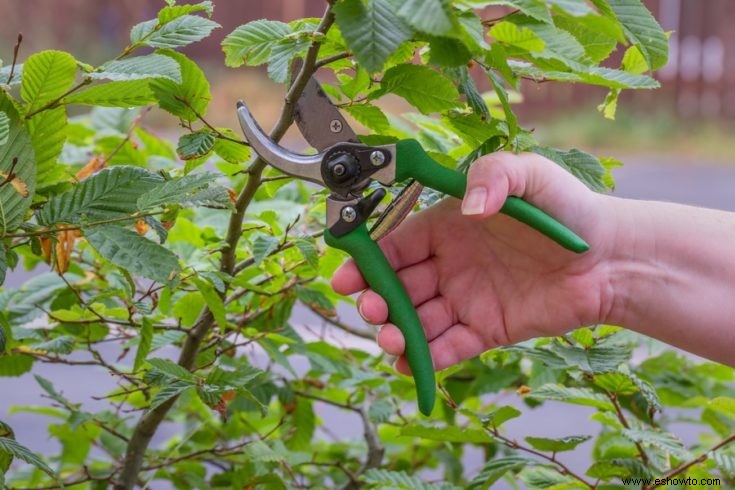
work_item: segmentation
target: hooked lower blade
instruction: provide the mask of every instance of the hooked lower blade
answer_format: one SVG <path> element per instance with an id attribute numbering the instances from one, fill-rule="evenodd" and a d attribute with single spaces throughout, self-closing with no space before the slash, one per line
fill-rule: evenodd
<path id="1" fill-rule="evenodd" d="M 339 111 L 332 103 L 321 87 L 318 81 L 312 76 L 307 83 L 301 96 L 296 104 L 294 112 L 294 119 L 306 141 L 318 151 L 322 151 L 336 144 L 346 142 L 359 142 L 358 138 Z"/>

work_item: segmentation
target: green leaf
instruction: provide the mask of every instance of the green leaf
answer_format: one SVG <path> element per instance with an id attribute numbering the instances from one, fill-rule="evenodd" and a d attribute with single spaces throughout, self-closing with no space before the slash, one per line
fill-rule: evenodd
<path id="1" fill-rule="evenodd" d="M 214 6 L 212 2 L 208 0 L 195 4 L 170 5 L 161 9 L 158 13 L 157 17 L 160 24 L 165 24 L 181 16 L 203 11 L 209 16 L 213 15 Z"/>
<path id="2" fill-rule="evenodd" d="M 498 42 L 506 44 L 511 47 L 515 47 L 531 53 L 539 53 L 544 50 L 545 44 L 534 32 L 527 27 L 523 26 L 518 26 L 515 24 L 507 21 L 503 21 L 496 24 L 490 29 L 488 34 Z"/>
<path id="3" fill-rule="evenodd" d="M 0 89 L 0 109 L 9 119 L 9 128 L 6 143 L 0 146 L 0 171 L 6 176 L 13 170 L 19 180 L 26 185 L 29 196 L 25 197 L 11 185 L 4 185 L 0 187 L 0 234 L 15 230 L 22 222 L 35 194 L 36 173 L 34 152 L 31 140 L 25 126 L 20 120 L 11 100 L 5 92 Z"/>
<path id="4" fill-rule="evenodd" d="M 116 166 L 104 169 L 72 187 L 69 191 L 53 196 L 42 209 L 39 215 L 40 221 L 46 225 L 61 223 L 77 224 L 86 221 L 100 221 L 119 218 L 135 214 L 138 210 L 137 201 L 139 197 L 155 187 L 163 181 L 161 177 L 139 167 L 123 166 Z"/>
<path id="5" fill-rule="evenodd" d="M 9 138 L 10 130 L 10 119 L 5 112 L 0 112 L 0 147 L 6 144 Z"/>
<path id="6" fill-rule="evenodd" d="M 707 454 L 715 463 L 718 469 L 723 472 L 726 477 L 731 478 L 735 478 L 735 456 L 728 454 L 721 450 L 711 452 Z"/>
<path id="7" fill-rule="evenodd" d="M 392 415 L 396 412 L 396 409 L 390 401 L 386 399 L 379 399 L 369 404 L 368 413 L 368 418 L 374 423 L 382 423 L 388 421 Z"/>
<path id="8" fill-rule="evenodd" d="M 503 109 L 505 117 L 505 121 L 508 127 L 508 139 L 513 145 L 518 132 L 518 124 L 516 116 L 510 105 L 508 94 L 503 85 L 501 78 L 493 71 L 489 70 L 487 73 L 489 77 Z"/>
<path id="9" fill-rule="evenodd" d="M 154 396 L 149 407 L 149 411 L 155 410 L 156 408 L 175 397 L 179 396 L 186 391 L 195 388 L 195 385 L 189 382 L 179 380 L 163 386 Z"/>
<path id="10" fill-rule="evenodd" d="M 489 426 L 494 428 L 498 428 L 507 421 L 518 417 L 522 414 L 519 410 L 511 406 L 502 406 L 485 415 L 481 416 L 481 420 L 484 426 Z"/>
<path id="11" fill-rule="evenodd" d="M 425 482 L 418 477 L 410 475 L 403 471 L 394 471 L 372 468 L 365 472 L 361 478 L 364 482 L 368 484 L 368 488 L 385 489 L 418 490 L 451 489 L 458 488 L 452 485 L 445 485 L 433 484 Z"/>
<path id="12" fill-rule="evenodd" d="M 252 245 L 252 255 L 256 265 L 260 264 L 263 260 L 278 248 L 280 242 L 278 238 L 273 236 L 260 234 L 256 237 Z"/>
<path id="13" fill-rule="evenodd" d="M 279 21 L 265 20 L 257 20 L 240 26 L 227 36 L 222 43 L 222 48 L 226 56 L 225 65 L 232 67 L 238 67 L 244 64 L 251 66 L 256 66 L 266 63 L 270 56 L 272 48 L 280 41 L 294 31 L 289 25 Z"/>
<path id="14" fill-rule="evenodd" d="M 131 30 L 130 35 L 130 39 L 131 45 L 137 45 L 142 42 L 155 31 L 155 30 L 159 25 L 159 21 L 156 19 L 152 19 L 147 21 L 141 22 L 135 25 Z"/>
<path id="15" fill-rule="evenodd" d="M 578 481 L 567 475 L 565 475 L 554 469 L 547 467 L 540 467 L 526 467 L 519 475 L 521 480 L 527 484 L 527 488 L 538 489 L 563 490 L 562 489 L 575 489 L 586 488 L 580 486 Z"/>
<path id="16" fill-rule="evenodd" d="M 623 429 L 622 434 L 633 442 L 658 449 L 672 455 L 681 461 L 691 459 L 691 455 L 684 445 L 682 441 L 675 435 L 665 431 L 657 429 Z"/>
<path id="17" fill-rule="evenodd" d="M 395 13 L 411 26 L 422 32 L 433 35 L 445 35 L 449 34 L 454 30 L 456 23 L 452 9 L 450 0 L 406 0 L 401 2 L 396 2 L 399 6 Z"/>
<path id="18" fill-rule="evenodd" d="M 134 275 L 139 275 L 163 283 L 170 283 L 175 280 L 180 270 L 177 256 L 167 249 L 158 244 L 143 237 L 133 231 L 115 225 L 103 225 L 83 229 L 85 237 L 90 244 L 105 259 Z"/>
<path id="19" fill-rule="evenodd" d="M 668 58 L 668 39 L 655 18 L 640 0 L 591 0 L 601 13 L 620 22 L 627 38 L 639 48 L 650 70 L 655 70 L 664 66 Z"/>
<path id="20" fill-rule="evenodd" d="M 69 335 L 64 335 L 47 341 L 38 343 L 31 345 L 31 348 L 37 351 L 47 352 L 61 354 L 69 354 L 74 350 L 75 338 Z"/>
<path id="21" fill-rule="evenodd" d="M 608 58 L 617 46 L 618 41 L 624 41 L 623 33 L 618 24 L 603 16 L 595 14 L 580 16 L 574 16 L 567 14 L 555 15 L 554 22 L 556 26 L 570 33 L 583 46 L 588 59 L 594 63 L 599 63 Z"/>
<path id="22" fill-rule="evenodd" d="M 636 478 L 652 478 L 651 471 L 648 466 L 638 459 L 626 458 L 613 458 L 596 462 L 587 470 L 586 474 L 593 478 L 607 479 L 631 477 Z"/>
<path id="23" fill-rule="evenodd" d="M 0 377 L 17 377 L 29 372 L 32 368 L 34 360 L 31 356 L 20 354 L 8 354 L 0 356 Z"/>
<path id="24" fill-rule="evenodd" d="M 136 353 L 133 367 L 133 371 L 137 372 L 143 364 L 151 350 L 153 336 L 154 332 L 153 327 L 153 323 L 146 317 L 143 316 L 139 333 L 139 344 Z"/>
<path id="25" fill-rule="evenodd" d="M 478 475 L 470 482 L 468 488 L 471 490 L 485 488 L 492 488 L 493 484 L 508 472 L 520 469 L 535 464 L 535 461 L 518 456 L 510 456 L 504 458 L 492 459 L 485 464 Z"/>
<path id="26" fill-rule="evenodd" d="M 194 382 L 196 378 L 189 370 L 170 360 L 161 358 L 153 358 L 146 361 L 152 368 L 175 380 L 183 381 Z"/>
<path id="27" fill-rule="evenodd" d="M 606 173 L 604 168 L 598 159 L 592 155 L 576 149 L 565 151 L 549 148 L 535 147 L 531 149 L 534 153 L 539 154 L 553 161 L 571 173 L 591 189 L 597 192 L 603 192 L 607 190 L 604 179 Z"/>
<path id="28" fill-rule="evenodd" d="M 540 0 L 493 0 L 486 2 L 489 5 L 504 5 L 514 8 L 535 19 L 544 22 L 549 23 L 553 22 L 547 6 L 544 1 Z"/>
<path id="29" fill-rule="evenodd" d="M 174 60 L 166 56 L 155 54 L 126 58 L 119 60 L 114 60 L 104 64 L 96 71 L 89 73 L 87 76 L 93 79 L 105 79 L 115 81 L 125 81 L 155 78 L 164 78 L 172 81 L 176 83 L 182 83 L 180 67 Z"/>
<path id="30" fill-rule="evenodd" d="M 584 67 L 584 71 L 571 72 L 547 70 L 541 70 L 527 63 L 509 61 L 511 65 L 517 74 L 539 80 L 552 80 L 564 82 L 581 83 L 596 85 L 619 89 L 652 89 L 657 88 L 661 85 L 654 79 L 648 76 L 635 74 L 620 70 L 603 67 Z"/>
<path id="31" fill-rule="evenodd" d="M 613 405 L 608 398 L 589 389 L 585 388 L 575 388 L 552 384 L 546 384 L 528 394 L 527 396 L 535 399 L 544 400 L 554 400 L 579 405 L 595 407 L 607 411 L 614 411 L 615 409 Z"/>
<path id="32" fill-rule="evenodd" d="M 218 131 L 233 140 L 226 139 L 219 137 L 217 138 L 214 145 L 214 152 L 221 158 L 227 162 L 237 165 L 248 161 L 251 157 L 251 150 L 249 146 L 243 143 L 236 142 L 241 140 L 239 138 L 230 128 L 218 128 Z"/>
<path id="33" fill-rule="evenodd" d="M 140 41 L 144 44 L 156 48 L 171 48 L 182 47 L 201 40 L 209 36 L 214 29 L 221 27 L 218 23 L 203 17 L 191 15 L 184 15 L 174 19 L 151 33 Z"/>
<path id="34" fill-rule="evenodd" d="M 467 67 L 462 67 L 450 71 L 454 79 L 457 84 L 459 93 L 465 97 L 468 105 L 473 111 L 473 113 L 480 117 L 483 121 L 491 118 L 490 113 L 486 103 L 479 91 L 474 80 L 470 75 Z"/>
<path id="35" fill-rule="evenodd" d="M 203 129 L 195 132 L 182 135 L 179 139 L 177 150 L 179 157 L 185 160 L 197 159 L 207 156 L 213 149 L 215 144 L 216 138 L 215 134 L 211 131 L 207 129 Z"/>
<path id="36" fill-rule="evenodd" d="M 316 427 L 316 419 L 312 402 L 300 397 L 296 399 L 296 405 L 293 410 L 289 415 L 289 425 L 293 428 L 290 434 L 284 442 L 287 448 L 293 451 L 309 451 Z"/>
<path id="37" fill-rule="evenodd" d="M 164 79 L 155 79 L 150 82 L 150 86 L 157 99 L 161 108 L 174 115 L 188 122 L 196 120 L 198 116 L 205 116 L 211 98 L 210 85 L 203 71 L 191 60 L 184 55 L 175 51 L 167 50 L 160 50 L 159 53 L 173 59 L 179 63 L 181 71 L 182 83 L 178 83 Z"/>
<path id="38" fill-rule="evenodd" d="M 201 190 L 209 185 L 217 178 L 216 174 L 208 172 L 186 174 L 182 177 L 164 181 L 153 187 L 137 199 L 137 208 L 141 211 L 148 210 L 165 205 L 181 203 L 197 194 Z"/>
<path id="39" fill-rule="evenodd" d="M 11 438 L 4 437 L 0 437 L 0 451 L 5 452 L 20 460 L 32 465 L 41 470 L 61 485 L 58 475 L 37 455 Z"/>
<path id="40" fill-rule="evenodd" d="M 459 106 L 459 94 L 456 87 L 449 79 L 437 72 L 425 66 L 409 64 L 402 64 L 394 67 L 387 71 L 382 79 L 380 89 L 371 94 L 372 100 L 387 93 L 393 93 L 402 97 L 424 114 L 439 112 Z"/>
<path id="41" fill-rule="evenodd" d="M 730 418 L 735 419 L 735 398 L 727 397 L 723 396 L 719 396 L 709 401 L 708 407 L 718 413 L 725 415 Z"/>
<path id="42" fill-rule="evenodd" d="M 319 271 L 319 255 L 313 239 L 298 238 L 293 242 L 306 262 L 315 270 Z"/>
<path id="43" fill-rule="evenodd" d="M 39 188 L 47 187 L 58 183 L 66 178 L 63 167 L 57 163 L 66 141 L 67 121 L 66 109 L 62 106 L 37 114 L 26 123 L 31 139 L 36 157 L 36 164 L 37 172 L 36 181 Z"/>
<path id="44" fill-rule="evenodd" d="M 533 448 L 540 451 L 553 452 L 561 452 L 573 450 L 579 445 L 592 438 L 589 436 L 584 436 L 569 436 L 561 438 L 548 438 L 528 436 L 524 438 Z"/>
<path id="45" fill-rule="evenodd" d="M 307 38 L 296 38 L 290 37 L 277 43 L 272 47 L 269 58 L 267 71 L 269 76 L 275 83 L 288 84 L 292 62 L 297 57 L 303 57 L 312 42 Z"/>
<path id="46" fill-rule="evenodd" d="M 460 443 L 466 443 L 481 444 L 493 442 L 493 438 L 486 432 L 487 431 L 456 426 L 455 425 L 444 427 L 433 427 L 415 424 L 403 426 L 400 431 L 401 436 L 417 437 L 437 441 Z"/>
<path id="47" fill-rule="evenodd" d="M 390 123 L 387 117 L 380 108 L 369 104 L 360 104 L 358 105 L 345 106 L 345 110 L 359 122 L 369 129 L 379 134 L 390 132 Z"/>
<path id="48" fill-rule="evenodd" d="M 179 202 L 180 206 L 207 206 L 222 209 L 233 209 L 233 204 L 226 188 L 215 185 L 211 185 L 192 194 L 183 196 Z"/>
<path id="49" fill-rule="evenodd" d="M 216 291 L 213 285 L 206 281 L 194 277 L 192 280 L 202 295 L 212 315 L 217 323 L 223 331 L 227 329 L 227 321 L 225 305 L 222 298 Z"/>
<path id="50" fill-rule="evenodd" d="M 81 91 L 76 92 L 64 98 L 64 103 L 69 104 L 91 105 L 95 106 L 128 108 L 142 106 L 154 103 L 156 99 L 150 87 L 150 80 L 144 79 L 139 80 L 121 81 L 116 81 L 98 84 Z"/>
<path id="51" fill-rule="evenodd" d="M 447 37 L 435 37 L 431 36 L 429 45 L 430 49 L 429 54 L 431 63 L 439 66 L 448 67 L 457 67 L 464 66 L 472 59 L 472 54 L 465 44 L 459 40 Z"/>
<path id="52" fill-rule="evenodd" d="M 44 104 L 62 95 L 71 88 L 75 78 L 77 63 L 73 56 L 65 52 L 52 50 L 47 50 L 31 55 L 24 64 L 21 88 L 21 96 L 28 105 L 29 112 L 39 108 Z"/>
<path id="53" fill-rule="evenodd" d="M 545 48 L 541 51 L 532 55 L 537 58 L 557 60 L 572 69 L 578 69 L 582 63 L 588 63 L 584 47 L 580 43 L 577 39 L 568 32 L 558 28 L 554 25 L 536 21 L 528 18 L 522 20 L 515 15 L 513 21 L 531 30 L 537 37 L 543 41 Z"/>
<path id="54" fill-rule="evenodd" d="M 411 35 L 411 30 L 395 13 L 393 7 L 388 0 L 369 0 L 365 3 L 361 0 L 346 0 L 335 5 L 334 9 L 336 21 L 348 46 L 361 66 L 371 73 L 381 71 L 387 60 L 400 44 L 409 39 Z"/>

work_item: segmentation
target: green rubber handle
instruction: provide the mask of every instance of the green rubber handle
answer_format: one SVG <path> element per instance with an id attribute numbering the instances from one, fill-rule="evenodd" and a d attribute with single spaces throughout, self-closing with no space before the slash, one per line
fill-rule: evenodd
<path id="1" fill-rule="evenodd" d="M 418 315 L 403 285 L 378 245 L 370 237 L 365 223 L 341 237 L 335 237 L 329 230 L 325 231 L 324 240 L 329 246 L 346 251 L 354 260 L 369 286 L 385 300 L 388 306 L 390 322 L 398 327 L 405 339 L 405 354 L 415 382 L 419 409 L 422 414 L 429 415 L 435 403 L 436 391 L 435 373 L 427 340 Z"/>
<path id="2" fill-rule="evenodd" d="M 396 175 L 397 181 L 413 178 L 426 187 L 434 189 L 460 199 L 464 197 L 467 183 L 466 176 L 462 173 L 443 166 L 433 160 L 416 140 L 408 139 L 397 142 L 396 147 L 397 152 Z M 520 198 L 509 196 L 500 211 L 530 226 L 548 237 L 563 247 L 577 253 L 582 253 L 589 250 L 589 245 L 578 235 L 546 213 Z"/>

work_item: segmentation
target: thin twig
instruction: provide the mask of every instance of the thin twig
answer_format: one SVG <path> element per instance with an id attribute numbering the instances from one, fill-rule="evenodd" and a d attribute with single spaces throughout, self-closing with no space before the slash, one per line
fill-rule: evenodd
<path id="1" fill-rule="evenodd" d="M 353 55 L 349 52 L 343 52 L 334 55 L 323 58 L 319 60 L 315 63 L 315 68 L 321 68 L 334 62 L 349 58 Z"/>
<path id="2" fill-rule="evenodd" d="M 735 441 L 735 432 L 713 446 L 698 457 L 673 469 L 668 473 L 659 478 L 660 483 L 646 486 L 643 487 L 643 490 L 651 490 L 659 487 L 665 484 L 666 481 L 684 472 L 693 466 L 701 463 L 707 460 L 710 454 L 730 444 Z"/>
<path id="3" fill-rule="evenodd" d="M 174 98 L 182 103 L 209 129 L 214 133 L 215 133 L 216 137 L 221 139 L 245 146 L 251 146 L 248 142 L 233 138 L 226 135 L 209 123 L 190 103 L 187 99 L 178 96 L 174 96 Z"/>
<path id="4" fill-rule="evenodd" d="M 11 83 L 13 78 L 15 69 L 17 65 L 17 61 L 20 47 L 23 39 L 22 33 L 18 33 L 17 41 L 14 47 L 12 64 L 7 82 L 7 85 Z"/>

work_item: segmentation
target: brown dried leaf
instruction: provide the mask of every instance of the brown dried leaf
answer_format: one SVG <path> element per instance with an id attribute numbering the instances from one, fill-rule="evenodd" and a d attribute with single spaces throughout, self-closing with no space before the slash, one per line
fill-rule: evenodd
<path id="1" fill-rule="evenodd" d="M 142 236 L 143 236 L 149 231 L 150 227 L 145 221 L 146 220 L 140 219 L 142 220 L 138 220 L 135 224 L 135 228 L 138 234 Z"/>
<path id="2" fill-rule="evenodd" d="M 21 180 L 20 178 L 13 174 L 10 177 L 7 173 L 0 172 L 0 179 L 2 179 L 2 183 L 9 183 L 15 190 L 19 194 L 24 198 L 29 196 L 29 192 L 26 183 Z"/>
<path id="3" fill-rule="evenodd" d="M 82 180 L 97 172 L 103 168 L 106 164 L 106 160 L 99 155 L 95 155 L 89 162 L 76 173 L 75 178 L 78 180 Z"/>

